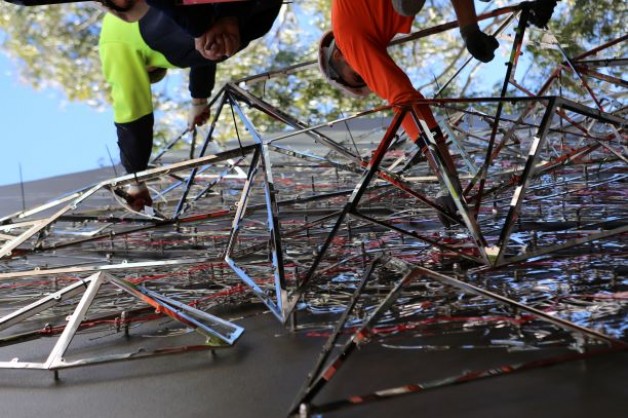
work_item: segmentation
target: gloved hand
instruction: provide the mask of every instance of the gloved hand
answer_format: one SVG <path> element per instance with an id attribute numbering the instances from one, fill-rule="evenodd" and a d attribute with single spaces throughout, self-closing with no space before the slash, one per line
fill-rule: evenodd
<path id="1" fill-rule="evenodd" d="M 134 210 L 139 212 L 143 210 L 145 206 L 152 206 L 153 202 L 148 189 L 145 183 L 141 182 L 127 186 L 126 193 L 127 194 L 126 199 L 127 204 Z"/>
<path id="2" fill-rule="evenodd" d="M 208 120 L 210 115 L 210 111 L 207 103 L 207 99 L 193 99 L 191 108 L 188 115 L 188 129 L 191 130 L 196 126 L 204 125 Z"/>
<path id="3" fill-rule="evenodd" d="M 481 61 L 486 63 L 491 61 L 494 57 L 494 51 L 498 48 L 499 44 L 495 37 L 486 34 L 481 31 L 476 23 L 462 27 L 460 30 L 462 37 L 465 42 L 467 49 L 472 56 Z"/>
<path id="4" fill-rule="evenodd" d="M 536 0 L 531 3 L 530 12 L 529 23 L 530 23 L 542 29 L 547 29 L 547 25 L 552 15 L 557 4 L 557 0 Z"/>

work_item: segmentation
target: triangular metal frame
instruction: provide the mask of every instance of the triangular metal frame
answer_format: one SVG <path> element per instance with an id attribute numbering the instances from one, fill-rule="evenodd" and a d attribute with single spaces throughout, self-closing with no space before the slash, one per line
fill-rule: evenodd
<path id="1" fill-rule="evenodd" d="M 0 361 L 0 369 L 31 369 L 56 371 L 62 369 L 108 362 L 149 357 L 202 349 L 211 350 L 220 346 L 207 344 L 191 347 L 183 347 L 149 351 L 142 350 L 129 353 L 115 354 L 69 361 L 63 358 L 84 320 L 101 287 L 106 283 L 110 283 L 155 308 L 157 312 L 164 314 L 194 330 L 209 340 L 220 340 L 222 346 L 232 346 L 244 331 L 242 327 L 153 292 L 103 272 L 98 272 L 34 302 L 0 319 L 0 330 L 4 330 L 53 306 L 76 296 L 83 292 L 82 296 L 46 360 L 42 362 L 23 362 L 16 358 L 10 361 Z"/>
<path id="2" fill-rule="evenodd" d="M 239 105 L 234 99 L 230 97 L 230 102 L 233 108 L 238 115 L 257 144 L 256 148 L 233 222 L 225 256 L 225 260 L 233 270 L 253 291 L 281 322 L 286 322 L 289 312 L 286 308 L 285 304 L 287 293 L 281 238 L 281 228 L 279 220 L 279 213 L 272 173 L 268 147 L 251 122 L 247 119 Z M 263 185 L 267 216 L 267 225 L 269 237 L 270 253 L 275 292 L 274 298 L 262 290 L 251 276 L 237 262 L 234 258 L 234 245 L 241 230 L 240 223 L 245 216 L 249 195 L 256 176 L 261 169 L 263 175 Z"/>

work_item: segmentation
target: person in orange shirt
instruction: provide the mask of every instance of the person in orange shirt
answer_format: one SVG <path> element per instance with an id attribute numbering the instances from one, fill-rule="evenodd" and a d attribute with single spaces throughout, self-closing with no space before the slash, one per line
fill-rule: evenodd
<path id="1" fill-rule="evenodd" d="M 327 80 L 333 85 L 354 96 L 367 96 L 371 91 L 392 105 L 408 104 L 424 99 L 423 95 L 415 89 L 407 75 L 394 61 L 387 51 L 388 45 L 396 34 L 410 32 L 414 16 L 424 4 L 424 0 L 333 0 L 331 12 L 332 30 L 324 34 L 319 45 L 319 66 Z M 462 35 L 468 50 L 476 58 L 486 63 L 494 58 L 494 52 L 498 45 L 496 38 L 482 33 L 478 26 L 473 0 L 452 0 Z M 425 122 L 437 142 L 439 150 L 450 172 L 457 176 L 455 166 L 445 143 L 445 138 L 428 105 L 418 105 L 419 118 Z M 403 120 L 402 125 L 409 138 L 415 142 L 425 154 L 427 150 L 427 137 L 409 113 Z M 437 197 L 437 202 L 451 213 L 455 213 L 456 207 L 448 193 L 440 193 Z M 445 216 L 438 216 L 447 227 L 452 222 Z"/>

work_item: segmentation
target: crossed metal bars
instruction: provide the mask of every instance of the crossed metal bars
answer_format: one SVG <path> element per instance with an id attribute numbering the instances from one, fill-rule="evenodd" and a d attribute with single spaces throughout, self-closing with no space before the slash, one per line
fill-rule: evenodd
<path id="1" fill-rule="evenodd" d="M 513 185 L 513 194 L 509 209 L 497 243 L 489 245 L 475 219 L 470 213 L 464 196 L 457 193 L 452 173 L 448 173 L 436 146 L 434 138 L 428 134 L 430 143 L 429 152 L 440 168 L 436 174 L 447 187 L 453 198 L 465 224 L 475 243 L 480 254 L 474 261 L 495 267 L 513 262 L 505 252 L 529 183 L 537 174 L 537 157 L 549 131 L 552 118 L 558 108 L 571 111 L 604 122 L 624 126 L 625 120 L 619 117 L 594 110 L 562 98 L 553 97 L 534 98 L 548 102 L 542 121 L 528 151 L 527 160 L 516 184 Z M 339 214 L 335 224 L 320 248 L 308 272 L 296 289 L 289 291 L 285 287 L 285 280 L 281 279 L 280 256 L 277 249 L 281 248 L 280 234 L 276 234 L 278 213 L 273 209 L 277 207 L 272 190 L 272 181 L 267 183 L 267 202 L 270 230 L 273 243 L 273 267 L 276 274 L 277 304 L 270 303 L 265 295 L 262 296 L 276 316 L 285 321 L 299 299 L 311 278 L 316 275 L 318 266 L 339 230 L 346 216 L 353 215 L 361 219 L 380 224 L 384 224 L 360 213 L 357 209 L 361 198 L 375 176 L 379 175 L 394 186 L 407 190 L 402 182 L 396 182 L 392 176 L 388 177 L 380 167 L 382 160 L 395 136 L 401 120 L 406 112 L 415 112 L 411 108 L 396 115 L 379 145 L 369 162 L 361 179 L 356 186 L 346 205 Z M 551 248 L 516 256 L 517 261 L 549 253 L 558 249 L 581 244 L 586 241 L 599 239 L 626 232 L 628 227 L 624 225 L 615 229 L 594 233 Z M 252 278 L 247 276 L 243 269 L 237 269 L 238 276 L 254 287 Z M 385 225 L 395 231 L 419 238 L 416 234 L 390 225 Z M 268 153 L 259 151 L 266 168 L 269 167 Z M 232 229 L 237 235 L 237 225 L 243 214 L 239 212 Z M 527 101 L 532 99 L 526 98 L 506 98 L 509 102 Z M 239 206 L 246 207 L 246 193 L 243 193 L 243 200 Z M 474 198 L 477 202 L 481 201 L 481 189 Z M 256 168 L 249 173 L 251 179 L 255 174 Z M 420 123 L 424 123 L 413 113 Z M 329 138 L 327 143 L 334 143 Z M 476 99 L 479 101 L 491 99 Z M 446 99 L 438 102 L 445 103 Z M 241 117 L 245 116 L 240 112 Z"/>
<path id="2" fill-rule="evenodd" d="M 52 207 L 54 203 L 66 205 L 47 219 L 32 221 L 32 226 L 16 237 L 7 240 L 1 251 L 6 256 L 31 237 L 44 229 L 68 211 L 80 204 L 99 189 L 109 189 L 138 179 L 142 180 L 222 161 L 239 156 L 252 154 L 248 175 L 234 219 L 225 259 L 242 280 L 246 282 L 282 322 L 286 321 L 310 279 L 316 274 L 316 268 L 324 256 L 328 246 L 340 228 L 345 216 L 352 215 L 367 221 L 384 224 L 356 211 L 362 196 L 374 177 L 385 180 L 405 191 L 411 190 L 402 179 L 380 168 L 380 164 L 395 136 L 400 121 L 406 112 L 414 112 L 411 108 L 399 113 L 394 119 L 372 158 L 368 162 L 316 130 L 321 127 L 303 128 L 297 131 L 325 139 L 324 144 L 342 152 L 344 156 L 353 158 L 353 162 L 362 167 L 366 165 L 366 170 L 344 209 L 339 214 L 336 224 L 318 253 L 308 273 L 296 289 L 287 289 L 283 267 L 280 214 L 272 179 L 272 163 L 270 155 L 271 146 L 262 139 L 235 100 L 239 98 L 251 103 L 251 96 L 235 86 L 227 86 L 225 90 L 230 96 L 232 105 L 255 139 L 256 144 L 144 172 L 107 181 L 36 209 L 13 216 L 5 217 L 3 221 L 23 218 Z M 545 98 L 506 98 L 511 102 L 543 100 L 548 102 L 542 121 L 529 151 L 527 160 L 518 182 L 513 187 L 513 197 L 498 242 L 488 245 L 480 227 L 469 211 L 465 196 L 457 193 L 451 173 L 446 170 L 433 138 L 428 134 L 430 154 L 441 169 L 437 174 L 448 188 L 467 228 L 480 252 L 480 257 L 470 257 L 476 262 L 494 266 L 503 265 L 513 261 L 505 252 L 529 182 L 537 173 L 537 157 L 550 128 L 551 120 L 557 109 L 572 111 L 603 122 L 622 126 L 626 123 L 622 118 L 583 106 L 562 98 L 549 97 Z M 261 166 L 263 173 L 263 184 L 272 255 L 271 261 L 275 283 L 275 297 L 268 295 L 257 286 L 254 279 L 233 260 L 233 244 L 239 232 L 239 224 L 245 215 L 251 185 Z M 547 247 L 535 252 L 515 256 L 514 260 L 519 261 L 568 247 L 626 232 L 627 228 L 624 224 L 615 229 L 594 233 L 554 247 Z M 158 219 L 147 228 L 176 222 L 187 222 L 185 216 L 178 219 Z M 0 226 L 7 236 L 12 229 L 23 227 L 23 223 L 15 222 Z M 273 115 L 272 108 L 259 99 L 252 103 L 268 114 Z M 421 239 L 420 235 L 388 225 L 394 230 Z M 434 101 L 440 104 L 458 103 L 463 100 L 442 100 Z M 499 99 L 474 99 L 473 101 L 496 101 L 500 103 Z M 38 250 L 47 249 L 43 242 L 38 242 Z M 204 216 L 191 216 L 190 221 L 197 221 Z M 285 121 L 285 115 L 279 113 L 274 116 Z M 294 150 L 291 155 L 306 157 Z M 213 216 L 229 216 L 222 212 Z M 482 200 L 475 195 L 475 201 Z M 133 233 L 139 229 L 129 229 Z"/>
<path id="3" fill-rule="evenodd" d="M 497 267 L 543 255 L 581 244 L 625 233 L 628 227 L 620 223 L 617 227 L 589 233 L 560 243 L 513 255 L 506 252 L 531 181 L 540 175 L 603 147 L 625 163 L 626 157 L 608 142 L 591 136 L 568 112 L 607 124 L 615 130 L 613 138 L 623 139 L 626 120 L 618 114 L 606 113 L 590 87 L 586 88 L 597 108 L 591 108 L 560 97 L 543 96 L 559 73 L 566 70 L 600 79 L 621 87 L 626 85 L 625 81 L 593 71 L 591 67 L 602 65 L 623 65 L 625 60 L 586 61 L 592 53 L 626 40 L 625 36 L 571 60 L 567 58 L 537 94 L 526 92 L 529 97 L 507 97 L 507 86 L 512 85 L 523 90 L 513 79 L 526 25 L 526 9 L 523 9 L 500 97 L 496 98 L 424 100 L 418 103 L 444 107 L 470 103 L 493 103 L 499 106 L 492 120 L 491 131 L 484 161 L 462 194 L 457 191 L 453 175 L 447 171 L 432 136 L 428 135 L 430 157 L 436 165 L 435 175 L 449 190 L 463 223 L 475 246 L 478 255 L 464 253 L 426 235 L 403 229 L 362 212 L 359 207 L 365 191 L 383 182 L 406 193 L 436 211 L 443 210 L 423 192 L 417 192 L 405 177 L 382 167 L 382 161 L 394 140 L 402 116 L 407 112 L 411 113 L 419 124 L 424 124 L 411 106 L 394 117 L 372 158 L 364 158 L 350 148 L 323 134 L 322 128 L 352 119 L 388 111 L 387 106 L 312 127 L 256 96 L 241 86 L 297 71 L 312 65 L 307 63 L 229 83 L 211 101 L 218 104 L 207 136 L 196 159 L 102 182 L 32 210 L 17 213 L 0 219 L 0 259 L 64 248 L 104 238 L 106 234 L 96 234 L 87 238 L 48 245 L 46 232 L 53 224 L 101 190 L 112 190 L 136 180 L 149 180 L 178 173 L 183 170 L 193 170 L 175 186 L 183 190 L 171 217 L 155 216 L 142 220 L 143 225 L 125 229 L 115 234 L 132 234 L 139 231 L 218 218 L 233 219 L 224 259 L 242 281 L 246 283 L 280 321 L 284 322 L 289 318 L 313 277 L 322 273 L 317 269 L 326 256 L 329 245 L 340 232 L 348 215 L 451 251 L 482 266 Z M 282 238 L 301 229 L 297 228 L 288 231 L 282 227 L 281 206 L 291 202 L 278 200 L 273 177 L 273 152 L 306 161 L 321 161 L 321 157 L 277 145 L 281 140 L 300 134 L 306 135 L 334 152 L 347 161 L 331 163 L 344 170 L 361 173 L 362 177 L 353 190 L 338 192 L 350 196 L 347 204 L 335 214 L 335 223 L 305 275 L 291 289 L 286 278 Z M 512 190 L 511 202 L 496 242 L 490 242 L 475 216 L 489 192 L 485 190 L 486 177 L 492 162 L 514 134 L 514 129 L 540 104 L 545 107 L 542 118 L 522 169 L 517 173 L 516 182 L 503 187 Z M 202 198 L 203 192 L 190 198 L 198 174 L 204 166 L 235 159 L 250 158 L 249 169 L 236 211 L 225 210 L 185 216 L 187 210 L 196 199 Z M 255 276 L 237 258 L 242 252 L 234 247 L 250 208 L 250 193 L 260 176 L 264 197 L 264 204 L 254 209 L 265 211 L 269 246 L 253 246 L 245 250 L 251 252 L 268 250 L 269 254 L 269 268 L 272 272 L 273 290 L 269 291 L 260 287 Z M 254 143 L 209 156 L 204 156 L 224 106 L 231 106 L 253 137 Z M 560 161 L 539 163 L 539 153 L 548 138 L 555 115 L 582 131 L 591 144 L 561 156 Z M 254 109 L 297 130 L 270 141 L 259 134 L 240 103 L 245 103 Z M 508 132 L 502 136 L 501 144 L 496 143 L 504 103 L 531 103 Z M 452 28 L 456 25 L 451 23 L 420 32 L 395 42 L 408 41 Z M 0 279 L 5 278 L 52 273 L 44 269 L 39 271 L 0 273 Z M 59 205 L 66 205 L 47 218 L 33 220 L 29 218 Z M 168 262 L 156 261 L 140 263 L 146 267 L 199 261 L 192 259 Z M 506 13 L 520 12 L 520 8 L 510 8 L 483 15 L 482 19 Z M 113 266 L 85 267 L 85 269 L 105 270 Z M 33 249 L 27 249 L 25 244 L 34 238 Z M 133 263 L 113 268 L 133 268 Z M 75 267 L 57 271 L 73 271 Z M 26 229 L 18 235 L 12 232 Z"/>
<path id="4" fill-rule="evenodd" d="M 600 349 L 590 352 L 565 355 L 540 361 L 495 367 L 485 371 L 467 372 L 461 375 L 430 382 L 415 383 L 392 388 L 379 390 L 371 394 L 354 396 L 320 405 L 313 404 L 314 399 L 335 376 L 351 355 L 374 336 L 372 331 L 382 316 L 398 298 L 401 290 L 419 277 L 425 277 L 454 287 L 463 292 L 468 292 L 488 298 L 521 311 L 529 313 L 542 320 L 547 321 L 557 326 L 604 342 L 613 350 L 628 350 L 628 343 L 607 336 L 597 331 L 577 325 L 484 289 L 424 267 L 413 265 L 393 257 L 377 257 L 369 264 L 345 309 L 338 319 L 334 328 L 323 347 L 315 365 L 308 375 L 300 391 L 293 402 L 288 415 L 306 418 L 318 413 L 327 412 L 348 406 L 424 391 L 428 389 L 467 382 L 527 369 L 586 358 L 594 354 L 607 353 L 610 349 Z M 372 280 L 374 270 L 377 265 L 390 267 L 399 271 L 401 276 L 387 294 L 383 295 L 377 306 L 343 344 L 338 343 L 340 337 L 345 331 L 346 324 L 366 286 L 367 281 Z"/>
<path id="5" fill-rule="evenodd" d="M 103 272 L 99 272 L 80 280 L 60 290 L 42 298 L 0 319 L 0 330 L 8 328 L 45 310 L 52 306 L 71 299 L 84 291 L 81 298 L 46 360 L 42 362 L 25 362 L 16 358 L 10 361 L 0 361 L 0 368 L 15 369 L 28 369 L 57 371 L 61 369 L 139 358 L 149 357 L 205 349 L 217 348 L 211 345 L 188 346 L 154 350 L 142 350 L 130 353 L 114 354 L 76 360 L 68 360 L 64 357 L 81 324 L 86 318 L 89 309 L 101 287 L 108 282 L 153 307 L 158 311 L 191 328 L 209 339 L 217 338 L 227 345 L 233 345 L 243 332 L 243 328 L 210 314 L 181 303 L 132 283 Z"/>

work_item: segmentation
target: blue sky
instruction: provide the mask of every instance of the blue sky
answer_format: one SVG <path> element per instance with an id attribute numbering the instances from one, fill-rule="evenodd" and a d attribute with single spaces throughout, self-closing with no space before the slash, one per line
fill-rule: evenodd
<path id="1" fill-rule="evenodd" d="M 112 110 L 100 111 L 83 103 L 67 102 L 62 92 L 56 90 L 38 91 L 27 85 L 20 83 L 16 65 L 0 50 L 0 129 L 0 185 L 20 183 L 20 165 L 23 181 L 29 181 L 111 165 L 109 154 L 113 157 L 115 162 L 119 161 Z"/>
<path id="2" fill-rule="evenodd" d="M 22 180 L 26 182 L 65 174 L 78 172 L 111 165 L 110 155 L 118 164 L 119 158 L 112 112 L 110 107 L 103 111 L 91 107 L 84 103 L 68 102 L 61 90 L 36 91 L 31 86 L 20 83 L 17 66 L 0 50 L 0 140 L 0 185 L 20 183 L 20 170 Z M 498 68 L 497 73 L 502 77 L 504 56 L 499 57 L 491 63 L 483 67 L 484 82 L 489 81 L 487 76 L 493 69 Z M 501 48 L 501 54 L 507 53 L 509 48 Z M 484 7 L 478 7 L 478 12 L 482 11 Z"/>

